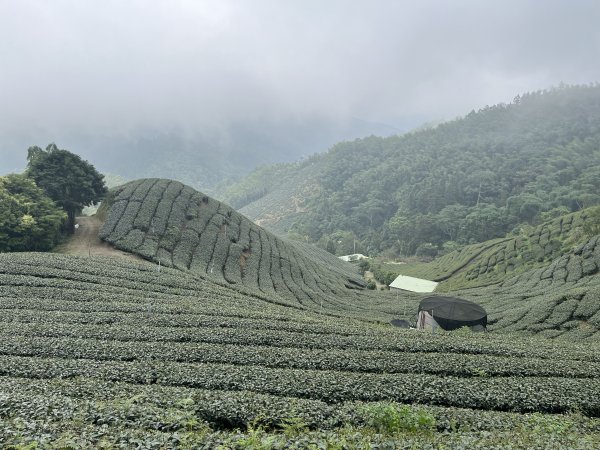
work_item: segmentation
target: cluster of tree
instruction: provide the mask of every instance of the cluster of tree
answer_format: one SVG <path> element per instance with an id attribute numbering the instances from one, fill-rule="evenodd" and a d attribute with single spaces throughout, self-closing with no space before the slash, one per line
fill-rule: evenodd
<path id="1" fill-rule="evenodd" d="M 58 242 L 62 225 L 66 219 L 66 213 L 61 209 L 37 186 L 33 180 L 24 175 L 16 174 L 0 177 L 0 251 L 44 251 L 50 249 Z"/>
<path id="2" fill-rule="evenodd" d="M 293 230 L 338 253 L 331 243 L 343 232 L 347 241 L 357 239 L 369 254 L 388 251 L 396 254 L 434 256 L 438 252 L 504 235 L 522 224 L 535 224 L 550 218 L 600 203 L 600 84 L 588 86 L 561 87 L 518 96 L 511 104 L 488 107 L 457 120 L 439 125 L 435 128 L 389 138 L 372 137 L 339 144 L 323 155 L 314 156 L 323 170 L 319 175 L 320 190 L 309 202 L 309 212 L 297 221 Z"/>
<path id="3" fill-rule="evenodd" d="M 28 152 L 28 165 L 25 174 L 11 174 L 0 178 L 0 251 L 42 251 L 49 250 L 57 244 L 62 235 L 72 233 L 76 215 L 86 206 L 101 200 L 107 191 L 102 175 L 90 164 L 71 152 L 58 149 L 55 144 L 51 144 L 44 150 L 38 147 L 29 147 Z"/>

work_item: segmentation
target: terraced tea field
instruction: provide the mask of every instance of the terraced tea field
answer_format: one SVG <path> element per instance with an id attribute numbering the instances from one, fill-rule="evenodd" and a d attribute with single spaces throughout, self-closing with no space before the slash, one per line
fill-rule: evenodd
<path id="1" fill-rule="evenodd" d="M 366 418 L 357 413 L 361 407 L 383 401 L 426 405 L 441 430 L 459 426 L 474 427 L 476 410 L 484 410 L 488 421 L 477 421 L 476 429 L 503 429 L 518 421 L 519 414 L 579 412 L 588 418 L 600 416 L 600 354 L 597 344 L 590 343 L 583 347 L 546 339 L 522 340 L 492 334 L 466 337 L 422 334 L 344 317 L 341 310 L 330 309 L 330 315 L 250 295 L 190 273 L 149 264 L 105 257 L 86 258 L 44 254 L 1 254 L 0 259 L 0 418 L 0 442 L 38 440 L 52 443 L 74 432 L 81 443 L 116 442 L 124 436 L 140 436 L 150 448 L 149 442 L 173 443 L 184 436 L 209 439 L 198 424 L 211 428 L 210 439 L 230 439 L 225 431 L 257 422 L 275 428 L 287 419 L 301 420 L 309 429 L 337 429 L 343 424 L 364 425 Z M 588 426 L 598 427 L 596 420 L 584 419 Z M 384 297 L 389 307 L 395 298 L 391 295 Z M 187 421 L 195 420 L 191 430 Z"/>
<path id="2" fill-rule="evenodd" d="M 0 254 L 0 443 L 5 447 L 35 445 L 41 448 L 363 448 L 376 444 L 380 448 L 493 448 L 508 439 L 519 448 L 543 447 L 550 442 L 568 448 L 594 448 L 600 441 L 600 344 L 598 338 L 598 275 L 582 268 L 598 259 L 597 238 L 542 268 L 529 271 L 494 287 L 465 290 L 462 295 L 485 305 L 490 313 L 491 334 L 423 333 L 390 327 L 390 318 L 414 314 L 421 296 L 363 290 L 352 268 L 311 247 L 282 240 L 255 226 L 218 203 L 171 181 L 142 179 L 115 192 L 102 235 L 119 247 L 141 254 L 147 261 L 101 256 L 90 257 L 55 254 Z M 247 258 L 238 258 L 233 246 L 249 249 Z M 204 238 L 213 244 L 212 252 L 199 247 Z M 173 208 L 162 207 L 164 198 L 172 199 Z M 199 231 L 212 229 L 212 240 Z"/>
<path id="3" fill-rule="evenodd" d="M 510 277 L 538 268 L 548 266 L 552 261 L 569 252 L 578 244 L 585 245 L 587 239 L 582 229 L 588 214 L 587 209 L 557 218 L 531 229 L 524 229 L 518 234 L 482 243 L 467 246 L 436 259 L 430 263 L 406 265 L 388 265 L 386 269 L 405 275 L 414 276 L 442 282 L 437 290 L 446 292 L 464 288 L 479 287 L 499 283 Z M 586 265 L 586 275 L 598 272 L 598 266 Z"/>
<path id="4" fill-rule="evenodd" d="M 476 246 L 468 246 L 460 252 L 454 252 L 428 264 L 400 270 L 414 274 L 433 274 L 445 259 L 452 268 L 451 259 L 459 266 L 465 266 L 464 261 L 470 261 L 463 272 L 456 272 L 446 281 L 441 284 L 441 289 L 474 301 L 484 306 L 489 315 L 489 329 L 494 332 L 532 334 L 553 338 L 577 341 L 584 339 L 600 340 L 600 277 L 598 273 L 600 266 L 600 236 L 595 236 L 582 242 L 571 250 L 552 260 L 533 261 L 522 256 L 518 270 L 513 270 L 514 276 L 502 278 L 498 274 L 498 262 L 485 284 L 495 281 L 491 286 L 470 287 L 472 283 L 482 282 L 478 277 L 471 283 L 465 281 L 465 275 L 476 272 L 478 267 L 491 267 L 492 255 L 502 254 L 507 245 L 514 247 L 514 239 L 500 240 Z M 556 221 L 565 230 L 575 220 L 582 221 L 582 214 L 575 214 Z M 473 259 L 464 255 L 470 251 L 480 255 Z M 537 229 L 548 237 L 547 225 Z M 519 247 L 521 256 L 525 255 L 524 244 Z"/>
<path id="5" fill-rule="evenodd" d="M 131 182 L 114 191 L 104 208 L 110 207 L 100 234 L 101 238 L 119 248 L 165 266 L 187 270 L 231 284 L 238 284 L 262 293 L 294 298 L 300 304 L 319 306 L 323 303 L 339 303 L 337 299 L 349 288 L 361 288 L 366 285 L 356 271 L 333 256 L 316 248 L 281 239 L 259 227 L 226 205 L 175 181 L 155 179 L 147 179 Z"/>
<path id="6" fill-rule="evenodd" d="M 577 340 L 584 338 L 600 339 L 600 277 L 596 274 L 597 268 L 600 264 L 600 245 L 598 237 L 594 237 L 570 253 L 558 258 L 545 267 L 529 271 L 513 277 L 498 285 L 487 288 L 458 291 L 462 295 L 468 295 L 476 301 L 484 305 L 493 318 L 492 330 L 507 332 L 521 331 L 540 334 L 546 337 Z"/>

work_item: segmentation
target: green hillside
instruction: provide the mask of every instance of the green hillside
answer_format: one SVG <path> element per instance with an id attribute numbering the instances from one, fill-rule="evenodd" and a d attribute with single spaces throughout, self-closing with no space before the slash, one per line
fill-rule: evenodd
<path id="1" fill-rule="evenodd" d="M 318 158 L 314 157 L 302 163 L 265 166 L 257 169 L 237 183 L 227 186 L 218 198 L 229 204 L 241 213 L 259 225 L 283 234 L 292 229 L 296 222 L 306 214 L 306 200 L 318 194 L 319 189 L 319 178 L 323 171 L 323 166 L 318 163 Z"/>
<path id="2" fill-rule="evenodd" d="M 596 394 L 600 388 L 600 347 L 588 338 L 585 347 L 576 342 L 526 338 L 495 332 L 483 335 L 427 334 L 357 321 L 345 315 L 342 306 L 325 305 L 339 317 L 279 304 L 275 298 L 253 296 L 185 270 L 162 268 L 158 272 L 156 264 L 101 257 L 90 258 L 45 254 L 0 254 L 0 441 L 3 445 L 35 443 L 44 447 L 79 447 L 133 445 L 145 448 L 217 446 L 240 448 L 249 439 L 272 443 L 275 448 L 303 447 L 303 442 L 377 444 L 395 447 L 452 444 L 485 447 L 510 433 L 511 441 L 522 448 L 552 440 L 572 448 L 584 448 L 600 440 L 600 403 Z M 382 313 L 397 301 L 394 295 L 382 293 L 377 307 Z M 510 283 L 502 288 L 510 296 Z"/>
<path id="3" fill-rule="evenodd" d="M 162 266 L 175 267 L 194 276 L 199 276 L 255 297 L 298 309 L 385 323 L 405 312 L 410 318 L 414 316 L 422 295 L 381 293 L 363 290 L 364 283 L 353 266 L 312 245 L 282 239 L 257 226 L 227 206 L 178 182 L 156 179 L 142 179 L 116 188 L 104 204 L 106 219 L 99 236 L 119 249 L 131 252 Z M 402 273 L 441 281 L 439 292 L 456 292 L 483 305 L 489 312 L 490 331 L 515 331 L 527 335 L 541 333 L 572 340 L 600 337 L 596 301 L 600 280 L 597 274 L 600 263 L 600 254 L 596 249 L 596 236 L 590 237 L 583 232 L 586 223 L 596 216 L 596 208 L 558 218 L 531 229 L 525 229 L 517 235 L 463 248 L 426 265 L 397 266 Z M 555 308 L 563 312 L 555 317 Z"/>
<path id="4" fill-rule="evenodd" d="M 486 107 L 457 120 L 441 124 L 434 128 L 389 138 L 370 137 L 338 144 L 325 154 L 315 156 L 304 162 L 260 172 L 263 176 L 254 176 L 231 188 L 224 196 L 225 201 L 232 200 L 243 214 L 278 231 L 293 231 L 325 246 L 329 240 L 335 250 L 336 233 L 347 232 L 356 237 L 360 246 L 370 254 L 385 252 L 396 254 L 434 254 L 439 250 L 496 238 L 524 225 L 532 225 L 600 203 L 600 85 L 557 88 L 518 96 L 511 104 Z"/>
<path id="5" fill-rule="evenodd" d="M 176 181 L 156 179 L 142 179 L 125 184 L 111 191 L 110 198 L 104 201 L 102 214 L 106 214 L 106 220 L 100 232 L 100 237 L 118 248 L 141 256 L 162 266 L 173 267 L 199 274 L 227 284 L 238 284 L 253 292 L 276 295 L 285 299 L 293 298 L 296 305 L 317 305 L 340 302 L 336 299 L 341 295 L 356 296 L 350 291 L 363 288 L 365 283 L 354 267 L 315 247 L 282 239 L 259 227 L 226 205 Z"/>
<path id="6" fill-rule="evenodd" d="M 584 229 L 585 224 L 596 223 L 600 208 L 595 207 L 556 218 L 535 227 L 525 227 L 506 237 L 466 246 L 435 259 L 428 263 L 396 264 L 384 264 L 383 269 L 395 273 L 433 280 L 441 282 L 438 291 L 448 291 L 462 288 L 483 286 L 500 283 L 508 278 L 535 268 L 547 266 L 553 260 L 576 249 L 579 245 L 583 246 L 590 237 Z M 588 275 L 596 273 L 598 268 L 591 263 L 584 271 Z"/>
<path id="7" fill-rule="evenodd" d="M 597 235 L 582 245 L 548 264 L 512 277 L 499 284 L 485 288 L 457 290 L 452 291 L 460 296 L 465 296 L 483 305 L 492 319 L 491 329 L 498 332 L 522 331 L 528 333 L 535 333 L 549 337 L 559 337 L 574 340 L 586 337 L 597 335 L 600 328 L 600 278 L 597 273 L 600 262 L 600 247 Z"/>

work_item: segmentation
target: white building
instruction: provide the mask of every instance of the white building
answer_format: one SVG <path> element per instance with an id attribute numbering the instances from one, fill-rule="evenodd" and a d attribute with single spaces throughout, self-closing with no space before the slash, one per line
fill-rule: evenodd
<path id="1" fill-rule="evenodd" d="M 347 262 L 351 262 L 358 261 L 364 259 L 368 259 L 368 257 L 362 254 L 353 254 L 349 255 L 339 256 L 338 258 L 342 260 Z"/>
<path id="2" fill-rule="evenodd" d="M 408 276 L 399 275 L 389 286 L 392 288 L 413 292 L 422 293 L 428 293 L 433 292 L 438 284 L 437 282 L 427 280 Z"/>

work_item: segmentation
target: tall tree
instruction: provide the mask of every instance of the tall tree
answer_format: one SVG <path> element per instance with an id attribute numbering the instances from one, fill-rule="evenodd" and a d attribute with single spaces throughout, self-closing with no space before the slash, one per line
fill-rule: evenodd
<path id="1" fill-rule="evenodd" d="M 51 198 L 66 211 L 68 217 L 67 224 L 67 231 L 72 234 L 76 215 L 86 206 L 96 203 L 102 199 L 107 191 L 104 181 L 104 177 L 89 163 L 78 156 L 66 150 L 58 149 L 55 144 L 49 144 L 45 151 L 36 146 L 30 147 L 28 153 L 27 175 L 33 179 L 47 194 Z"/>

